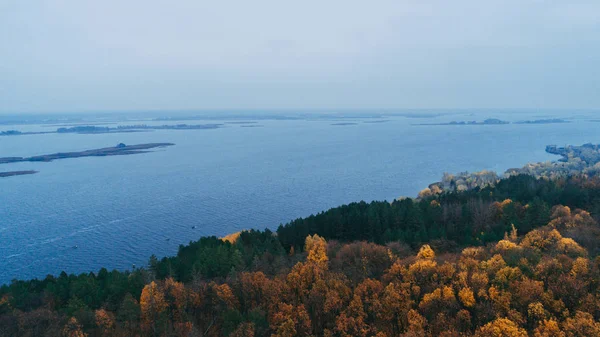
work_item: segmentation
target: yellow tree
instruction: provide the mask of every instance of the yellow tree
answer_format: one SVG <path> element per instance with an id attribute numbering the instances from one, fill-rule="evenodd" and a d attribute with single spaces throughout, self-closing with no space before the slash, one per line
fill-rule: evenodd
<path id="1" fill-rule="evenodd" d="M 158 328 L 164 319 L 164 315 L 163 314 L 168 306 L 165 300 L 164 295 L 157 285 L 154 281 L 143 288 L 140 300 L 142 327 L 146 332 L 154 335 L 158 335 Z"/>
<path id="2" fill-rule="evenodd" d="M 387 332 L 389 336 L 397 336 L 408 328 L 408 314 L 414 302 L 411 298 L 411 293 L 410 284 L 406 283 L 398 285 L 391 283 L 384 289 L 381 299 L 381 310 L 379 314 L 379 318 L 383 323 L 380 329 Z"/>
<path id="3" fill-rule="evenodd" d="M 417 255 L 418 260 L 419 259 L 423 259 L 432 260 L 435 258 L 435 253 L 432 248 L 428 245 L 423 245 L 420 249 Z"/>
<path id="4" fill-rule="evenodd" d="M 325 269 L 327 268 L 328 257 L 327 256 L 327 244 L 325 239 L 321 237 L 316 234 L 312 236 L 307 236 L 305 243 L 305 249 L 308 253 L 307 261 L 316 263 L 316 264 Z"/>
<path id="5" fill-rule="evenodd" d="M 482 327 L 476 332 L 475 337 L 526 337 L 528 336 L 526 331 L 518 326 L 517 324 L 510 320 L 505 318 L 499 318 Z"/>
<path id="6" fill-rule="evenodd" d="M 533 332 L 533 337 L 564 337 L 566 336 L 564 332 L 560 330 L 559 326 L 557 322 L 553 320 L 543 320 Z"/>
<path id="7" fill-rule="evenodd" d="M 470 308 L 474 306 L 475 304 L 475 299 L 473 291 L 470 288 L 467 287 L 460 289 L 459 293 L 458 293 L 460 301 L 465 307 Z"/>
<path id="8" fill-rule="evenodd" d="M 295 306 L 283 303 L 279 303 L 279 311 L 274 314 L 270 319 L 270 326 L 272 330 L 277 332 L 272 337 L 303 337 L 311 336 L 311 328 L 312 324 L 309 316 L 304 306 L 304 305 Z"/>
<path id="9" fill-rule="evenodd" d="M 184 318 L 188 300 L 187 291 L 182 283 L 174 281 L 171 277 L 165 280 L 163 287 L 163 292 L 165 296 L 165 300 L 169 306 L 170 310 L 169 311 L 171 320 L 174 322 L 182 322 L 185 320 Z"/>

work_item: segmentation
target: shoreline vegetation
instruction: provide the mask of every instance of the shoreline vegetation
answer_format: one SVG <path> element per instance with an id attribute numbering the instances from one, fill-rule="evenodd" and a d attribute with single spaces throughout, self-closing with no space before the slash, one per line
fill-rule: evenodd
<path id="1" fill-rule="evenodd" d="M 548 153 L 561 156 L 562 158 L 552 161 L 533 163 L 529 163 L 521 168 L 511 168 L 505 171 L 502 176 L 492 171 L 485 170 L 478 172 L 463 172 L 455 174 L 444 173 L 441 181 L 433 183 L 419 193 L 418 197 L 433 195 L 451 191 L 466 191 L 478 188 L 484 188 L 488 186 L 493 186 L 502 180 L 513 176 L 524 175 L 532 176 L 536 179 L 553 179 L 564 178 L 579 174 L 590 176 L 600 175 L 600 145 L 596 145 L 589 143 L 578 146 L 573 146 L 559 147 L 555 145 L 547 145 L 545 151 Z"/>
<path id="2" fill-rule="evenodd" d="M 461 126 L 484 125 L 496 125 L 519 124 L 555 124 L 570 123 L 572 122 L 562 119 L 545 119 L 531 120 L 511 122 L 493 118 L 482 121 L 453 121 L 446 123 L 429 123 L 411 124 L 414 126 L 442 126 L 446 125 L 455 126 Z"/>
<path id="3" fill-rule="evenodd" d="M 101 269 L 96 273 L 50 275 L 43 279 L 17 280 L 0 287 L 0 335 L 135 336 L 285 337 L 289 336 L 366 337 L 419 336 L 423 337 L 548 336 L 573 337 L 600 336 L 600 169 L 600 145 L 587 144 L 580 146 L 547 146 L 546 151 L 561 156 L 562 160 L 527 165 L 523 168 L 509 170 L 502 176 L 488 171 L 444 176 L 441 182 L 432 184 L 416 198 L 403 198 L 392 201 L 355 202 L 282 224 L 275 230 L 246 230 L 223 237 L 203 237 L 180 247 L 176 255 L 162 258 L 151 256 L 147 266 L 127 271 Z"/>

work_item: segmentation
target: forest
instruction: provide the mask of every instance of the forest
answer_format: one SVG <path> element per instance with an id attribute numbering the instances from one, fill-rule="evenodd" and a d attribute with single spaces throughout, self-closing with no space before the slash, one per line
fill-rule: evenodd
<path id="1" fill-rule="evenodd" d="M 150 257 L 147 267 L 124 271 L 102 269 L 96 273 L 50 276 L 40 280 L 15 280 L 0 288 L 0 336 L 7 336 L 303 336 L 372 336 L 376 337 L 409 336 L 600 336 L 600 177 L 582 174 L 546 178 L 523 174 L 510 176 L 483 187 L 420 194 L 419 198 L 345 205 L 282 225 L 276 230 L 248 230 L 225 238 L 205 237 L 180 247 L 176 256 L 162 258 Z"/>

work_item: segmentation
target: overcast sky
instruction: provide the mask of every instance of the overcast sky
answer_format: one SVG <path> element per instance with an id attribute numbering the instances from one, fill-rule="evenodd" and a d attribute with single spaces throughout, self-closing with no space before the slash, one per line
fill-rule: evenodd
<path id="1" fill-rule="evenodd" d="M 245 108 L 249 109 L 386 108 L 600 108 L 600 0 L 358 0 L 249 0 L 0 0 L 0 112 L 84 111 Z"/>

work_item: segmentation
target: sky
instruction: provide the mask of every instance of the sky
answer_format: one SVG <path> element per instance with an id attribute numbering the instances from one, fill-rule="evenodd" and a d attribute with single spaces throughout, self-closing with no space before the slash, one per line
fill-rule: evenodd
<path id="1" fill-rule="evenodd" d="M 600 109 L 600 1 L 596 0 L 310 0 L 296 1 L 274 0 L 217 0 L 0 0 L 0 113 L 172 110 L 251 109 L 397 109 L 457 108 Z"/>

